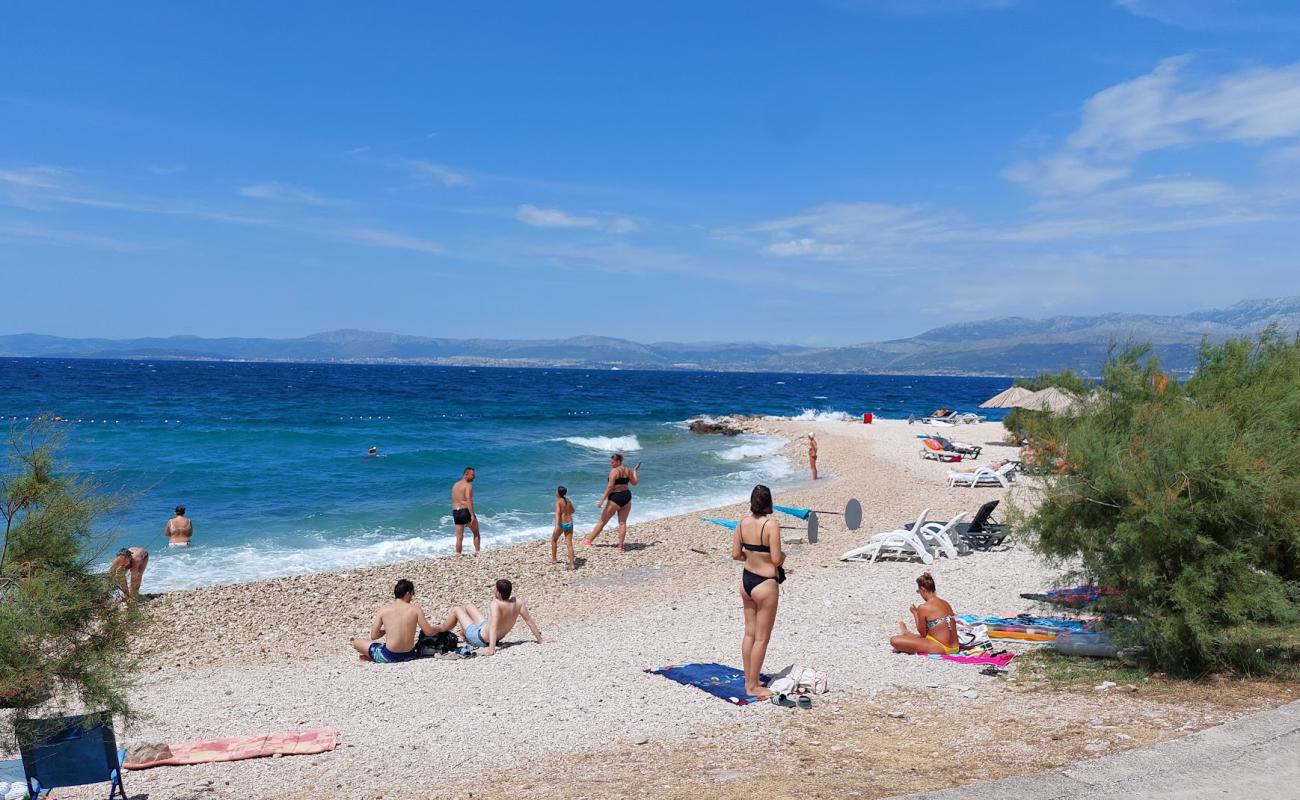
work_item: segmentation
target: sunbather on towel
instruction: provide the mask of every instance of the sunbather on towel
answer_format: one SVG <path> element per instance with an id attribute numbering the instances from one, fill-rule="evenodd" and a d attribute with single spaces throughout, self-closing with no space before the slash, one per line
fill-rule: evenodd
<path id="1" fill-rule="evenodd" d="M 917 632 L 913 634 L 904 622 L 900 621 L 900 634 L 891 638 L 890 643 L 896 651 L 914 654 L 953 654 L 958 652 L 957 626 L 955 612 L 949 603 L 935 595 L 935 581 L 928 571 L 916 579 L 917 591 L 923 601 L 920 605 L 910 606 Z"/>
<path id="2" fill-rule="evenodd" d="M 378 663 L 398 663 L 413 660 L 416 656 L 415 646 L 417 629 L 428 636 L 448 630 L 449 626 L 440 627 L 430 624 L 421 608 L 413 602 L 414 585 L 409 579 L 399 579 L 394 588 L 394 600 L 380 609 L 373 619 L 369 638 L 359 638 L 351 640 L 351 646 L 358 652 L 360 660 Z"/>
<path id="3" fill-rule="evenodd" d="M 987 465 L 983 465 L 972 463 L 957 467 L 951 467 L 949 471 L 963 473 L 973 473 L 984 467 L 996 471 L 1000 469 L 1010 462 L 1008 459 L 1002 459 L 991 462 Z"/>
<path id="4" fill-rule="evenodd" d="M 486 656 L 495 654 L 497 645 L 511 630 L 521 616 L 531 631 L 537 644 L 544 642 L 539 628 L 522 601 L 512 597 L 513 589 L 512 582 L 504 578 L 495 581 L 493 598 L 490 602 L 486 616 L 472 604 L 453 607 L 443 622 L 444 629 L 449 630 L 459 624 L 466 643 L 475 648 L 487 648 Z"/>

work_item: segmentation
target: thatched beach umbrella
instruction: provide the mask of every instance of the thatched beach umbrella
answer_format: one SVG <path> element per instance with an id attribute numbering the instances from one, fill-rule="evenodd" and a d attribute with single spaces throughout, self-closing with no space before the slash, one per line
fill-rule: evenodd
<path id="1" fill-rule="evenodd" d="M 1013 386 L 986 401 L 980 404 L 980 408 L 1011 408 L 1022 407 L 1021 402 L 1035 393 L 1019 386 Z"/>
<path id="2" fill-rule="evenodd" d="M 1050 387 L 1039 391 L 1032 393 L 1018 404 L 1022 408 L 1037 410 L 1045 410 L 1055 413 L 1068 413 L 1077 409 L 1080 404 L 1079 398 L 1073 394 L 1057 387 Z"/>

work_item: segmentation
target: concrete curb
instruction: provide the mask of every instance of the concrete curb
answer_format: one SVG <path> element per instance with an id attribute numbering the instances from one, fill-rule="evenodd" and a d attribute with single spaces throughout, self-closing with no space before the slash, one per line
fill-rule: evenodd
<path id="1" fill-rule="evenodd" d="M 1300 700 L 1277 708 L 1240 718 L 1222 725 L 1145 749 L 1134 750 L 1047 772 L 899 797 L 893 800 L 1071 800 L 1078 798 L 1147 798 L 1173 800 L 1259 796 L 1282 798 L 1300 797 Z"/>

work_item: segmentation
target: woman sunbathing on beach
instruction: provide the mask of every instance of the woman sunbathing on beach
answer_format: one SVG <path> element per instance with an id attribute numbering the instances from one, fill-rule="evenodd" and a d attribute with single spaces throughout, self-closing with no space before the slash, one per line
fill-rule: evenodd
<path id="1" fill-rule="evenodd" d="M 910 605 L 917 632 L 913 634 L 902 620 L 899 624 L 901 633 L 891 638 L 890 643 L 894 650 L 905 653 L 918 654 L 952 654 L 958 651 L 956 616 L 951 604 L 935 595 L 935 581 L 928 571 L 916 579 L 917 591 L 923 601 L 920 605 Z"/>
<path id="2" fill-rule="evenodd" d="M 1002 459 L 991 462 L 986 465 L 972 463 L 961 466 L 951 467 L 949 471 L 964 473 L 973 473 L 982 468 L 986 468 L 996 471 L 1000 469 L 1010 462 L 1008 459 Z"/>
<path id="3" fill-rule="evenodd" d="M 584 546 L 590 547 L 612 517 L 617 513 L 619 535 L 617 549 L 619 553 L 624 552 L 624 544 L 627 528 L 627 520 L 630 513 L 632 497 L 630 487 L 638 484 L 639 463 L 630 470 L 623 465 L 624 458 L 622 454 L 613 454 L 610 459 L 611 467 L 608 478 L 607 487 L 597 507 L 604 509 L 600 519 L 594 528 L 582 542 Z"/>
<path id="4" fill-rule="evenodd" d="M 573 542 L 573 523 L 574 505 L 567 497 L 567 487 L 559 486 L 556 491 L 555 514 L 555 519 L 550 548 L 550 563 L 557 564 L 557 546 L 560 535 L 565 535 L 569 570 L 575 569 L 575 558 Z"/>
<path id="5" fill-rule="evenodd" d="M 783 565 L 785 558 L 781 545 L 779 521 L 772 518 L 773 510 L 771 493 L 767 486 L 757 485 L 752 491 L 750 504 L 751 514 L 740 521 L 733 536 L 732 559 L 744 563 L 740 591 L 744 615 L 744 633 L 742 641 L 742 656 L 746 694 L 760 698 L 770 697 L 773 693 L 761 685 L 761 672 L 773 627 L 779 599 L 779 584 L 785 580 Z"/>

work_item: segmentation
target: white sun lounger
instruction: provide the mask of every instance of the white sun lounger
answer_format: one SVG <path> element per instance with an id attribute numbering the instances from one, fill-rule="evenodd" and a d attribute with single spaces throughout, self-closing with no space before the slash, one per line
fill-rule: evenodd
<path id="1" fill-rule="evenodd" d="M 949 489 L 958 484 L 973 488 L 980 486 L 988 487 L 993 486 L 1009 487 L 1013 479 L 1013 473 L 1016 467 L 1016 463 L 1009 463 L 997 470 L 993 470 L 986 467 L 980 467 L 974 472 L 960 472 L 949 470 L 947 474 L 947 478 Z"/>
<path id="2" fill-rule="evenodd" d="M 960 512 L 947 523 L 940 523 L 936 521 L 928 521 L 921 524 L 919 529 L 921 539 L 925 544 L 943 552 L 948 558 L 955 558 L 962 554 L 969 553 L 971 549 L 958 532 L 958 526 L 965 516 L 965 512 Z M 909 530 L 918 530 L 915 526 Z"/>
<path id="3" fill-rule="evenodd" d="M 926 564 L 933 564 L 934 556 L 929 545 L 922 539 L 922 534 L 904 528 L 876 534 L 864 545 L 844 553 L 839 559 L 843 561 L 862 561 L 873 562 L 883 554 L 916 555 Z M 924 509 L 912 527 L 918 531 L 925 525 L 929 509 Z"/>

